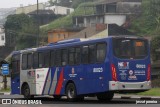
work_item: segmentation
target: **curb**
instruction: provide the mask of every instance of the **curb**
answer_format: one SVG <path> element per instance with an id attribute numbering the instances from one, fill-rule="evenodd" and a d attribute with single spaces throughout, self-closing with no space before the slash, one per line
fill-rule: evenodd
<path id="1" fill-rule="evenodd" d="M 2 93 L 4 92 L 0 93 L 0 95 L 10 95 L 10 93 Z"/>

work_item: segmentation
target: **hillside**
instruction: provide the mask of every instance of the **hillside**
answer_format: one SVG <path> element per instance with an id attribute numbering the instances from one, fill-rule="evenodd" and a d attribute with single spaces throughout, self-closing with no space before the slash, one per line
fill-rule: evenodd
<path id="1" fill-rule="evenodd" d="M 77 7 L 73 13 L 67 16 L 63 17 L 60 18 L 52 22 L 47 25 L 41 26 L 41 35 L 47 35 L 47 33 L 48 31 L 56 28 L 71 27 L 73 25 L 72 22 L 72 17 L 74 16 L 81 15 L 85 15 L 84 10 L 84 6 L 91 6 L 95 4 L 92 2 L 85 2 L 87 3 L 82 3 Z M 94 12 L 93 8 L 91 7 L 87 7 L 86 12 L 87 15 L 93 14 Z"/>
<path id="2" fill-rule="evenodd" d="M 134 32 L 139 36 L 149 36 L 156 35 L 158 34 L 160 29 L 158 27 L 156 19 L 152 14 L 151 10 L 152 6 L 151 5 L 151 1 L 160 1 L 158 0 L 142 0 L 142 14 L 135 18 L 135 17 L 132 19 L 130 28 L 128 29 L 133 32 Z M 72 22 L 72 17 L 78 15 L 84 15 L 84 6 L 93 6 L 94 4 L 94 2 L 88 2 L 84 3 L 84 1 L 78 0 L 73 0 L 72 7 L 76 8 L 75 9 L 75 12 L 70 15 L 63 17 L 60 18 L 54 21 L 47 25 L 41 26 L 41 35 L 46 35 L 49 30 L 57 28 L 69 27 L 73 25 Z M 92 7 L 88 7 L 86 10 L 87 15 L 95 13 Z M 94 0 L 92 0 L 96 2 L 98 1 Z M 93 1 L 91 0 L 86 0 L 89 1 Z M 75 7 L 78 6 L 77 8 Z M 160 19 L 159 22 L 160 24 Z"/>
<path id="3" fill-rule="evenodd" d="M 142 14 L 135 19 L 131 22 L 130 31 L 132 31 L 136 33 L 137 35 L 142 36 L 154 36 L 159 35 L 160 28 L 158 27 L 160 23 L 160 21 L 159 23 L 160 19 L 157 20 L 157 17 L 160 17 L 160 16 L 157 16 L 153 14 L 157 12 L 155 11 L 159 12 L 158 11 L 160 12 L 158 9 L 160 9 L 160 8 L 157 8 L 154 3 L 151 2 L 154 1 L 160 1 L 158 0 L 142 0 Z"/>

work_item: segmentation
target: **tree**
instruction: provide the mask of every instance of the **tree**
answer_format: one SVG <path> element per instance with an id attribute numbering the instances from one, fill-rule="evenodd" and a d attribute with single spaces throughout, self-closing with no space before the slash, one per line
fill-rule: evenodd
<path id="1" fill-rule="evenodd" d="M 160 34 L 159 36 L 153 37 L 151 41 L 151 54 L 153 61 L 157 60 L 160 55 L 159 56 L 159 52 L 157 52 L 157 49 L 160 49 Z"/>
<path id="2" fill-rule="evenodd" d="M 8 40 L 7 42 L 10 42 L 9 46 L 10 45 L 16 45 L 14 46 L 18 49 L 22 49 L 31 47 L 36 46 L 36 41 L 37 29 L 37 25 L 35 21 L 31 18 L 28 16 L 24 14 L 14 14 L 16 15 L 11 15 L 7 17 L 7 20 L 4 26 L 5 28 L 6 35 Z"/>
<path id="3" fill-rule="evenodd" d="M 58 3 L 62 1 L 60 0 L 50 0 L 47 2 L 51 5 L 49 6 L 53 6 Z"/>
<path id="4" fill-rule="evenodd" d="M 160 27 L 160 0 L 151 0 L 150 3 L 150 13 L 154 19 L 154 21 L 155 21 L 157 25 L 157 29 L 159 29 Z"/>

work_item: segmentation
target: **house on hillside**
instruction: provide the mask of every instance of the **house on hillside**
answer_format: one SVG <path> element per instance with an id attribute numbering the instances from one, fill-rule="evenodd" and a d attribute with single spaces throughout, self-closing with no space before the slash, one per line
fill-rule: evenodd
<path id="1" fill-rule="evenodd" d="M 55 6 L 48 7 L 44 8 L 47 10 L 51 10 L 55 13 L 53 14 L 60 15 L 68 15 L 72 13 L 73 11 L 74 13 L 74 9 L 72 8 L 60 6 L 55 5 Z"/>
<path id="2" fill-rule="evenodd" d="M 35 5 L 30 5 L 26 6 L 20 5 L 22 6 L 16 9 L 16 14 L 22 14 L 20 13 L 28 14 L 29 13 L 37 10 L 37 4 L 33 4 Z M 45 8 L 45 4 L 41 3 L 39 3 L 38 6 L 39 10 L 44 10 Z"/>
<path id="3" fill-rule="evenodd" d="M 84 28 L 63 28 L 61 29 L 54 29 L 48 32 L 48 43 L 54 43 L 58 41 L 62 40 L 66 38 L 68 38 L 73 35 L 74 35 L 83 29 Z"/>
<path id="4" fill-rule="evenodd" d="M 141 6 L 142 0 L 101 0 L 97 2 L 96 3 L 94 7 L 95 9 L 95 14 L 91 15 L 77 16 L 73 17 L 73 22 L 75 26 L 86 27 L 90 26 L 94 26 L 98 23 L 107 24 L 116 24 L 120 26 L 124 25 L 127 21 L 127 20 L 131 20 L 129 18 L 130 15 L 140 14 L 141 12 Z"/>
<path id="5" fill-rule="evenodd" d="M 58 5 L 61 6 L 67 7 L 71 7 L 73 0 L 56 0 Z"/>

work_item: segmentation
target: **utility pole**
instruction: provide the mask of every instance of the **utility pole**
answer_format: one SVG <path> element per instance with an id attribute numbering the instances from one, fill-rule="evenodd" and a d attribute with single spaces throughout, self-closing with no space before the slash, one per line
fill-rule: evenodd
<path id="1" fill-rule="evenodd" d="M 7 76 L 5 75 L 3 77 L 4 87 L 5 91 L 7 88 Z"/>
<path id="2" fill-rule="evenodd" d="M 37 45 L 38 48 L 39 45 L 39 30 L 40 32 L 39 25 L 39 1 L 37 0 L 37 43 L 36 41 Z"/>

